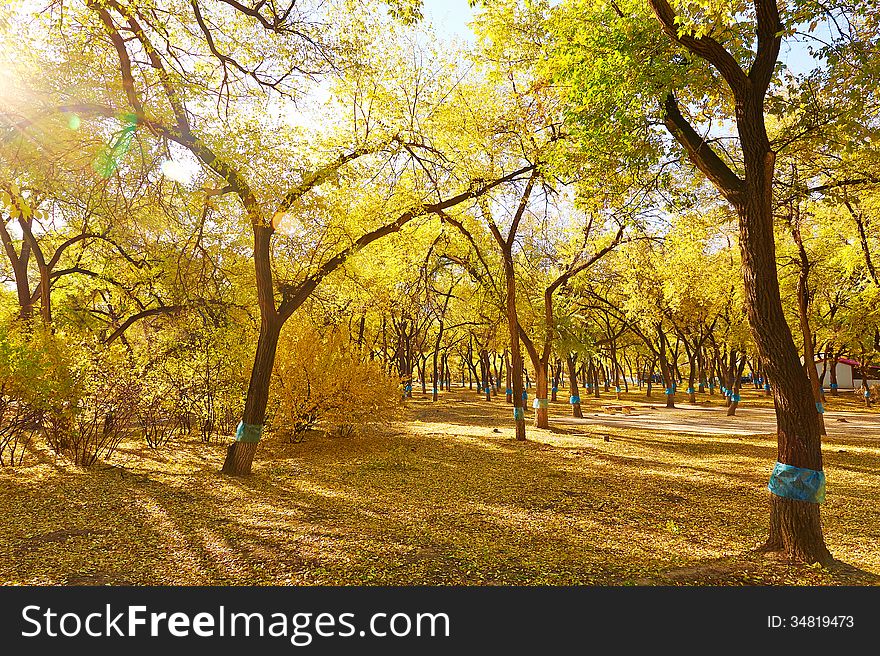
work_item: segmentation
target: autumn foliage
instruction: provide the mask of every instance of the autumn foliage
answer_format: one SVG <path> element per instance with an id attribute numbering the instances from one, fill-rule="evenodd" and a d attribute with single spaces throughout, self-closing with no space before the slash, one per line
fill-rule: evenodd
<path id="1" fill-rule="evenodd" d="M 295 326 L 282 336 L 273 373 L 269 411 L 271 432 L 293 442 L 301 441 L 308 430 L 317 429 L 339 436 L 349 436 L 355 428 L 373 423 L 384 423 L 396 417 L 401 406 L 400 379 L 386 373 L 378 361 L 367 359 L 351 341 L 346 331 L 338 327 L 317 328 L 307 323 Z"/>

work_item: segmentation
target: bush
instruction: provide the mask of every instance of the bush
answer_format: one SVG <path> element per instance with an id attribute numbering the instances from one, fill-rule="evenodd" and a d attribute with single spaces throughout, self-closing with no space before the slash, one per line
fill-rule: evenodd
<path id="1" fill-rule="evenodd" d="M 184 421 L 184 412 L 181 406 L 181 400 L 170 385 L 152 372 L 144 372 L 142 387 L 135 411 L 134 419 L 141 436 L 149 448 L 156 449 L 166 445 L 173 437 L 177 431 L 182 429 Z"/>
<path id="2" fill-rule="evenodd" d="M 74 388 L 67 363 L 67 355 L 57 338 L 40 329 L 33 330 L 26 324 L 18 323 L 5 326 L 0 337 L 0 465 L 20 465 L 34 435 L 52 421 L 55 414 L 69 402 Z"/>
<path id="3" fill-rule="evenodd" d="M 350 341 L 345 331 L 340 328 L 329 328 L 323 331 L 307 325 L 292 328 L 284 333 L 279 343 L 273 375 L 267 419 L 268 429 L 292 442 L 300 442 L 309 429 L 323 428 L 327 433 L 342 437 L 351 435 L 356 426 L 385 422 L 395 417 L 402 406 L 399 391 L 400 380 L 387 375 L 378 363 L 366 360 L 350 348 Z"/>
<path id="4" fill-rule="evenodd" d="M 109 459 L 130 429 L 137 411 L 142 387 L 140 380 L 122 348 L 95 346 L 82 352 L 73 366 L 77 392 L 74 402 L 63 406 L 54 408 L 47 423 L 46 436 L 50 446 L 55 452 L 68 458 L 75 464 L 82 467 L 90 467 L 100 458 Z"/>
<path id="5" fill-rule="evenodd" d="M 249 368 L 244 362 L 244 345 L 248 342 L 236 328 L 204 325 L 200 327 L 190 327 L 175 333 L 171 344 L 158 344 L 150 362 L 148 375 L 152 386 L 162 390 L 162 409 L 157 408 L 156 413 L 166 413 L 171 432 L 176 430 L 186 434 L 197 431 L 203 442 L 209 443 L 217 436 L 227 436 L 233 434 L 241 414 L 247 387 Z"/>

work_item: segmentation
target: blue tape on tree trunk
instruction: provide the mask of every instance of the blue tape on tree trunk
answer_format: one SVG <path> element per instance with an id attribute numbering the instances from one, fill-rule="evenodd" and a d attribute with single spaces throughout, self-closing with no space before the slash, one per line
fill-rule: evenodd
<path id="1" fill-rule="evenodd" d="M 505 390 L 505 394 L 507 395 L 511 395 L 513 391 L 512 390 L 511 388 L 506 388 Z"/>
<path id="2" fill-rule="evenodd" d="M 247 424 L 242 421 L 237 425 L 235 440 L 238 442 L 253 443 L 257 443 L 260 439 L 263 428 L 263 425 L 257 425 Z"/>
<path id="3" fill-rule="evenodd" d="M 514 407 L 513 411 L 514 413 L 514 419 L 516 420 L 520 420 L 524 418 L 524 409 L 520 407 Z"/>
<path id="4" fill-rule="evenodd" d="M 575 405 L 580 403 L 580 397 L 577 395 L 571 395 L 569 401 L 571 405 Z"/>
<path id="5" fill-rule="evenodd" d="M 820 414 L 824 414 L 825 410 L 823 405 L 820 401 L 816 403 L 817 412 Z"/>
<path id="6" fill-rule="evenodd" d="M 621 387 L 620 386 L 616 386 L 615 388 L 615 392 L 618 393 L 622 392 L 621 391 Z"/>
<path id="7" fill-rule="evenodd" d="M 769 391 L 771 390 L 771 386 L 770 383 L 765 383 L 765 387 L 763 388 L 767 391 Z"/>
<path id="8" fill-rule="evenodd" d="M 554 386 L 555 387 L 552 387 L 551 391 L 554 393 L 558 392 L 558 387 Z"/>
<path id="9" fill-rule="evenodd" d="M 838 389 L 838 384 L 836 383 L 831 383 L 830 386 L 831 389 Z"/>
<path id="10" fill-rule="evenodd" d="M 526 391 L 524 390 L 522 394 L 522 399 L 523 401 L 527 401 L 528 395 Z"/>
<path id="11" fill-rule="evenodd" d="M 695 389 L 692 387 L 688 387 L 687 389 L 687 393 L 689 394 L 693 394 L 695 393 Z"/>
<path id="12" fill-rule="evenodd" d="M 735 403 L 739 403 L 741 399 L 740 395 L 738 394 L 732 394 L 731 397 L 731 401 Z"/>
<path id="13" fill-rule="evenodd" d="M 542 399 L 536 398 L 533 402 L 533 408 L 537 409 L 542 408 L 548 408 L 548 399 Z"/>
<path id="14" fill-rule="evenodd" d="M 671 395 L 674 393 L 672 388 L 666 388 L 665 390 L 665 394 L 667 395 Z"/>
<path id="15" fill-rule="evenodd" d="M 826 481 L 824 472 L 794 466 L 777 462 L 771 474 L 768 489 L 774 494 L 781 497 L 814 503 L 821 503 L 825 501 Z"/>

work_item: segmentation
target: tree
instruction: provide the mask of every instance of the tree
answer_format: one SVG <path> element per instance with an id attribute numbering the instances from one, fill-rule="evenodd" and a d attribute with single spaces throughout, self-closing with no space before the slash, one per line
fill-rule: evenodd
<path id="1" fill-rule="evenodd" d="M 705 2 L 696 7 L 666 0 L 649 0 L 650 16 L 636 3 L 600 3 L 591 17 L 585 7 L 578 6 L 573 14 L 580 23 L 566 28 L 575 32 L 592 29 L 604 19 L 608 20 L 603 34 L 592 41 L 598 47 L 624 54 L 619 72 L 626 85 L 613 91 L 615 98 L 629 91 L 635 79 L 659 99 L 659 118 L 690 160 L 711 181 L 737 213 L 747 315 L 755 343 L 765 370 L 774 383 L 773 392 L 777 418 L 778 462 L 823 479 L 819 430 L 809 382 L 800 365 L 796 348 L 784 316 L 777 277 L 773 227 L 773 182 L 776 154 L 768 136 L 765 118 L 765 100 L 773 79 L 782 38 L 794 25 L 784 26 L 776 0 L 757 0 L 731 8 L 726 2 Z M 818 503 L 771 494 L 770 535 L 765 548 L 780 551 L 798 561 L 829 563 L 831 559 L 822 534 Z M 734 162 L 703 136 L 682 110 L 681 95 L 708 109 L 707 102 L 718 101 L 713 115 L 730 119 L 735 127 L 739 158 Z M 580 114 L 598 110 L 582 101 L 595 90 L 580 88 L 571 100 L 580 103 Z M 641 71 L 629 63 L 632 56 L 650 57 L 650 65 Z M 672 48 L 664 48 L 657 35 L 664 34 Z M 789 20 L 803 19 L 803 14 L 789 16 Z M 716 84 L 711 76 L 716 75 L 724 84 Z M 568 64 L 562 70 L 578 68 Z M 657 57 L 668 58 L 662 65 Z M 586 55 L 595 60 L 597 52 Z"/>

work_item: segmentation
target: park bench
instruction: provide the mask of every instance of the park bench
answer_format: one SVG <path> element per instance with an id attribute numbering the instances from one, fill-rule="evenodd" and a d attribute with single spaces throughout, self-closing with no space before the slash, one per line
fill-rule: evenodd
<path id="1" fill-rule="evenodd" d="M 610 414 L 614 414 L 618 411 L 620 411 L 624 414 L 632 414 L 633 406 L 619 405 L 604 405 L 602 407 L 604 412 Z"/>

